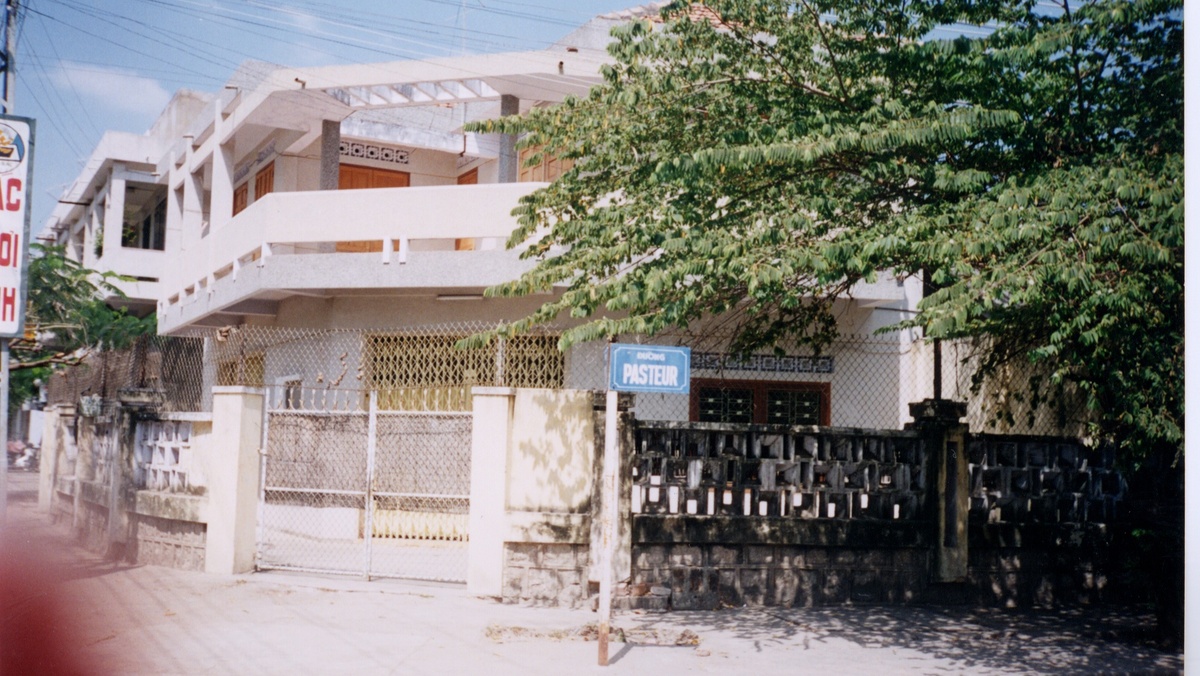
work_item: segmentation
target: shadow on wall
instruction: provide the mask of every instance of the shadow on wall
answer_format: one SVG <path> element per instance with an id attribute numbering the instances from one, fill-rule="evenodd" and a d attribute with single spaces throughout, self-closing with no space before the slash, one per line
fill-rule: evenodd
<path id="1" fill-rule="evenodd" d="M 1125 609 L 1096 608 L 1014 612 L 992 609 L 893 607 L 845 607 L 790 609 L 743 609 L 723 611 L 678 611 L 639 619 L 639 626 L 668 633 L 689 629 L 701 637 L 702 645 L 706 631 L 720 632 L 762 646 L 799 646 L 806 650 L 835 649 L 840 641 L 868 649 L 886 649 L 897 655 L 907 651 L 949 661 L 948 671 L 993 671 L 1009 673 L 1174 673 L 1182 670 L 1182 654 L 1162 651 L 1156 646 L 1153 614 Z M 868 668 L 864 665 L 848 665 L 850 672 Z"/>
<path id="2" fill-rule="evenodd" d="M 510 458 L 510 474 L 506 499 L 508 509 L 517 511 L 584 514 L 590 510 L 593 439 L 591 394 L 583 391 L 529 390 L 521 389 L 516 396 L 513 426 L 513 442 Z"/>

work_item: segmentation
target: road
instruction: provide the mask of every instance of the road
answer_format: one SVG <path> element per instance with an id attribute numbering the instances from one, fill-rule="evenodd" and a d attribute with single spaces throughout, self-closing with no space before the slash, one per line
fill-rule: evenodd
<path id="1" fill-rule="evenodd" d="M 110 562 L 86 551 L 36 509 L 36 473 L 11 473 L 8 517 L 0 559 L 9 562 L 0 587 L 4 624 L 0 629 L 0 674 L 31 672 L 14 663 L 19 647 L 45 661 L 31 671 L 94 674 L 516 674 L 613 673 L 886 674 L 1175 673 L 1182 669 L 1182 655 L 1160 652 L 1152 643 L 1153 617 L 1108 609 L 1036 612 L 917 607 L 845 607 L 806 609 L 731 609 L 721 611 L 615 615 L 614 624 L 626 641 L 614 644 L 612 666 L 597 667 L 592 612 L 507 605 L 470 595 L 461 587 L 390 581 L 366 581 L 272 573 L 225 576 Z M 15 636 L 24 630 L 38 635 L 32 638 Z"/>

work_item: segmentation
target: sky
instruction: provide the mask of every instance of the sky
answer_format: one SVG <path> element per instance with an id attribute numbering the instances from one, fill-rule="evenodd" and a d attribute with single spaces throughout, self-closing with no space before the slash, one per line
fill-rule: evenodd
<path id="1" fill-rule="evenodd" d="M 105 131 L 146 132 L 175 91 L 182 88 L 213 92 L 220 90 L 242 61 L 255 59 L 287 66 L 307 66 L 388 61 L 543 48 L 596 15 L 643 4 L 645 0 L 20 0 L 13 113 L 36 119 L 33 189 L 31 193 L 32 231 L 38 234 L 63 191 L 71 184 Z"/>

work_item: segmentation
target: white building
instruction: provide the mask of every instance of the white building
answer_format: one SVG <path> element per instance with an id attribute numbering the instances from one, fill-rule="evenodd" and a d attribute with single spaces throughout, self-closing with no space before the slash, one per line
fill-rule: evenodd
<path id="1" fill-rule="evenodd" d="M 598 81 L 608 29 L 631 14 L 600 16 L 546 50 L 429 60 L 297 69 L 247 62 L 218 93 L 179 92 L 147 135 L 108 133 L 49 221 L 47 230 L 86 266 L 136 277 L 122 286 L 134 311 L 156 311 L 160 334 L 180 334 L 199 327 L 266 325 L 285 327 L 376 329 L 518 319 L 537 307 L 545 298 L 482 299 L 484 288 L 513 278 L 531 265 L 503 246 L 516 222 L 510 213 L 519 198 L 551 181 L 562 170 L 555 162 L 525 168 L 511 135 L 464 133 L 463 124 L 553 105 L 569 94 L 582 95 Z M 771 392 L 753 384 L 801 380 L 821 411 L 807 423 L 897 426 L 908 419 L 907 404 L 927 394 L 905 390 L 922 362 L 907 335 L 897 335 L 837 345 L 827 366 L 783 372 L 762 367 L 728 366 L 719 353 L 702 355 L 694 375 L 701 383 L 719 377 L 737 381 L 760 422 Z M 845 335 L 863 337 L 898 318 L 895 309 L 913 309 L 920 286 L 887 280 L 860 289 L 839 311 Z M 603 373 L 567 368 L 565 386 L 603 388 Z M 884 387 L 867 404 L 854 371 L 868 372 Z M 663 405 L 679 417 L 702 417 L 694 403 Z M 294 366 L 285 374 L 263 365 L 263 382 L 298 374 Z M 858 367 L 842 370 L 838 350 L 852 350 Z"/>

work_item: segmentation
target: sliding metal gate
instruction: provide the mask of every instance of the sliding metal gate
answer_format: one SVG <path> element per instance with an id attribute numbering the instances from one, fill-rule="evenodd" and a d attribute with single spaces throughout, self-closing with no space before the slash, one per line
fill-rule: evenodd
<path id="1" fill-rule="evenodd" d="M 464 582 L 467 574 L 467 535 L 470 479 L 471 413 L 462 412 L 417 412 L 379 411 L 376 393 L 344 392 L 322 397 L 282 397 L 266 412 L 265 446 L 260 497 L 258 568 Z M 287 403 L 321 401 L 320 410 L 291 408 Z"/>

